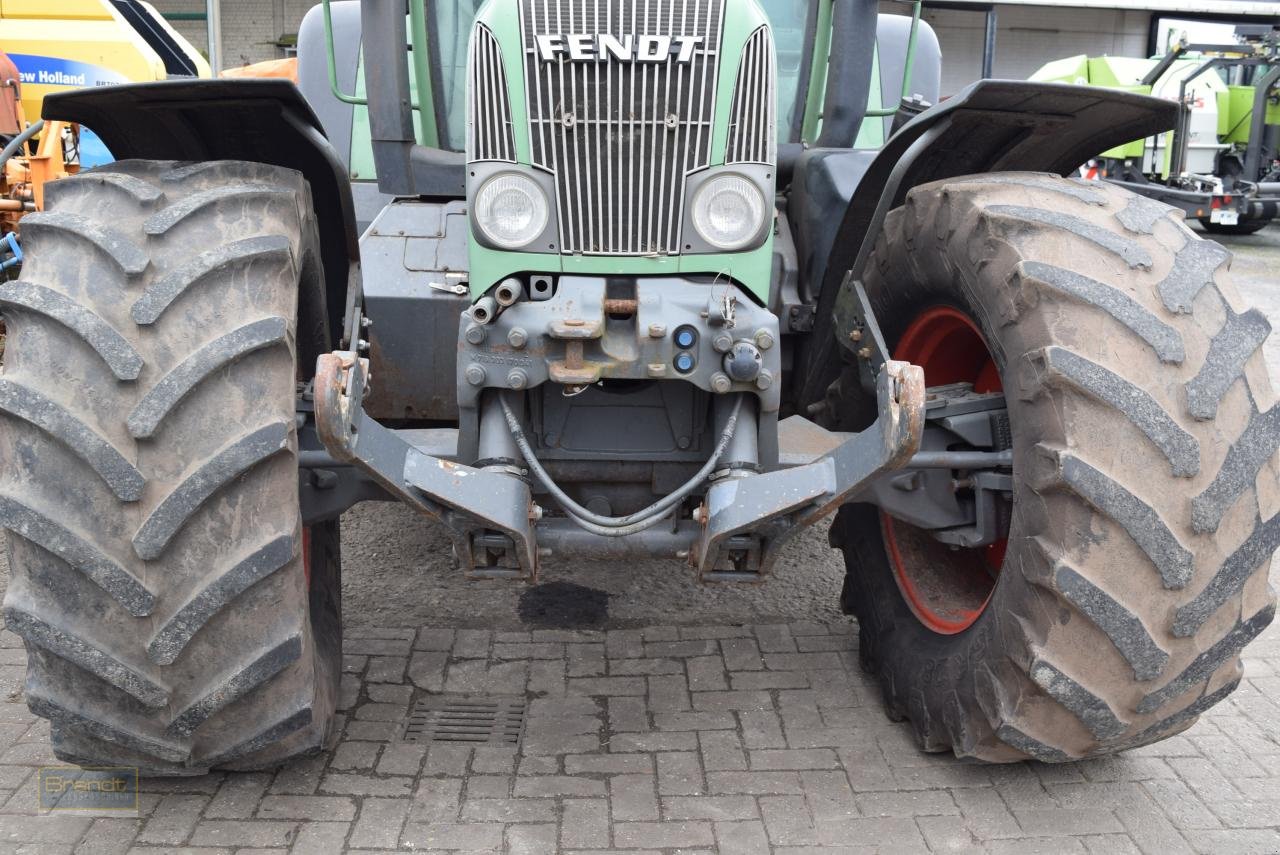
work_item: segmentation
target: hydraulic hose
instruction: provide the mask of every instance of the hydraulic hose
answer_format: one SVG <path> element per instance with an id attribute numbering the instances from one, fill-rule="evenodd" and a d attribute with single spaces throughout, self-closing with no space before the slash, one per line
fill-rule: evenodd
<path id="1" fill-rule="evenodd" d="M 572 499 L 555 483 L 537 459 L 519 421 L 503 395 L 499 397 L 503 413 L 518 449 L 533 473 L 548 491 L 564 508 L 570 519 L 587 530 L 607 536 L 622 536 L 646 529 L 660 522 L 673 507 L 693 492 L 714 470 L 733 436 L 742 405 L 742 397 L 739 395 L 716 445 L 707 461 L 691 479 L 672 493 L 640 511 L 621 517 L 612 517 L 596 514 Z"/>
<path id="2" fill-rule="evenodd" d="M 42 130 L 45 121 L 41 119 L 33 123 L 12 139 L 0 152 L 0 169 L 2 169 L 9 159 L 15 155 L 22 147 L 26 143 Z"/>

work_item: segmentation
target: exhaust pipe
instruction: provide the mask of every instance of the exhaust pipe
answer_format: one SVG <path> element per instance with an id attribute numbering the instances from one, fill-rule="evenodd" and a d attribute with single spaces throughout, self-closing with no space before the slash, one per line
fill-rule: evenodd
<path id="1" fill-rule="evenodd" d="M 498 305 L 505 308 L 513 304 L 522 298 L 524 294 L 523 284 L 516 278 L 506 278 L 494 289 L 494 297 Z"/>
<path id="2" fill-rule="evenodd" d="M 472 319 L 478 324 L 485 325 L 492 322 L 497 312 L 497 304 L 492 296 L 484 296 L 473 305 L 470 311 Z"/>

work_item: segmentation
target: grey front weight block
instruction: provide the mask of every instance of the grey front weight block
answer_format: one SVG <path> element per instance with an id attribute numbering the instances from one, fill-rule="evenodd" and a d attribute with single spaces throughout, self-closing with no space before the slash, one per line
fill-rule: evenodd
<path id="1" fill-rule="evenodd" d="M 921 446 L 926 397 L 923 369 L 902 361 L 887 361 L 875 379 L 879 416 L 874 423 L 808 464 L 766 474 L 720 480 L 711 486 L 699 514 L 703 526 L 694 555 L 701 580 L 708 581 L 752 581 L 765 578 L 776 561 L 781 547 L 805 528 L 827 516 L 879 474 L 905 465 Z M 759 539 L 745 548 L 759 555 L 743 555 L 754 570 L 723 569 L 722 553 L 740 551 L 730 541 L 740 534 L 754 534 Z"/>
<path id="2" fill-rule="evenodd" d="M 334 459 L 361 467 L 393 494 L 426 516 L 443 523 L 451 537 L 459 563 L 466 568 L 476 568 L 475 542 L 477 536 L 492 537 L 493 532 L 510 540 L 518 567 L 479 567 L 472 574 L 481 577 L 535 579 L 537 574 L 537 552 L 531 517 L 535 509 L 528 484 L 509 474 L 479 469 L 436 457 L 418 449 L 364 413 L 362 402 L 368 379 L 368 361 L 349 351 L 339 351 L 319 356 L 314 385 L 316 429 L 321 440 Z"/>

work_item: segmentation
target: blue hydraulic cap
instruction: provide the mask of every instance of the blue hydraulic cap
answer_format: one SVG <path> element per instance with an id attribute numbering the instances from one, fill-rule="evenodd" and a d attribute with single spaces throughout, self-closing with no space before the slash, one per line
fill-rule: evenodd
<path id="1" fill-rule="evenodd" d="M 696 333 L 692 328 L 686 327 L 682 327 L 676 330 L 674 338 L 677 347 L 684 349 L 691 348 L 696 343 L 697 337 Z"/>
<path id="2" fill-rule="evenodd" d="M 677 354 L 674 360 L 674 366 L 676 370 L 682 373 L 686 373 L 693 370 L 696 362 L 690 353 L 682 352 Z"/>

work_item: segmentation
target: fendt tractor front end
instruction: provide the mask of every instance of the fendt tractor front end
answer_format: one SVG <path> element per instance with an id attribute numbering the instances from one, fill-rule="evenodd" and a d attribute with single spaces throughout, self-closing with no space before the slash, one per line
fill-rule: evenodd
<path id="1" fill-rule="evenodd" d="M 940 50 L 921 14 L 880 14 L 880 0 L 325 0 L 299 29 L 299 82 L 221 80 L 103 88 L 47 98 L 45 116 L 91 127 L 120 161 L 54 183 L 47 210 L 25 217 L 22 278 L 0 284 L 8 341 L 0 387 L 0 523 L 10 531 L 5 625 L 28 645 L 27 704 L 52 722 L 54 752 L 74 762 L 136 765 L 152 775 L 267 767 L 324 747 L 334 731 L 341 657 L 340 516 L 360 500 L 400 500 L 448 531 L 463 574 L 532 583 L 547 556 L 657 557 L 707 583 L 753 583 L 789 571 L 782 547 L 822 518 L 846 569 L 839 605 L 858 620 L 858 657 L 923 748 L 996 762 L 1081 760 L 1180 733 L 1240 682 L 1240 651 L 1275 615 L 1266 566 L 1280 539 L 1280 416 L 1260 349 L 1271 327 L 1230 285 L 1227 250 L 1191 231 L 1172 208 L 1111 184 L 1067 179 L 1090 157 L 1173 127 L 1178 105 L 1141 95 L 1065 84 L 982 80 L 940 102 Z"/>
<path id="2" fill-rule="evenodd" d="M 862 437 L 832 435 L 798 417 L 779 430 L 785 356 L 779 319 L 770 309 L 777 193 L 776 60 L 770 24 L 754 1 L 700 0 L 685 4 L 632 3 L 498 2 L 485 6 L 472 29 L 467 70 L 466 203 L 396 202 L 373 221 L 363 261 L 370 282 L 380 281 L 381 263 L 407 266 L 404 235 L 437 237 L 410 250 L 441 278 L 428 284 L 456 314 L 456 429 L 427 446 L 375 424 L 363 411 L 388 363 L 413 361 L 410 355 L 353 352 L 323 357 L 316 384 L 316 410 L 322 441 L 335 455 L 388 479 L 451 529 L 461 565 L 477 576 L 535 577 L 540 554 L 648 555 L 686 560 L 707 580 L 756 580 L 768 573 L 783 542 L 836 507 L 882 468 L 901 464 L 918 447 L 924 407 L 921 372 L 895 363 L 882 376 L 880 420 Z M 377 345 L 383 332 L 378 285 L 368 284 L 365 296 L 373 325 L 365 340 Z"/>

